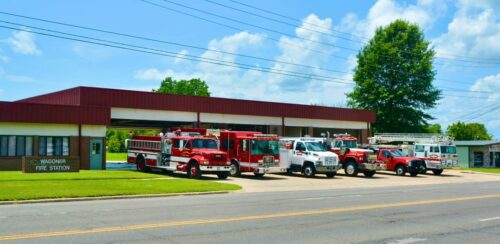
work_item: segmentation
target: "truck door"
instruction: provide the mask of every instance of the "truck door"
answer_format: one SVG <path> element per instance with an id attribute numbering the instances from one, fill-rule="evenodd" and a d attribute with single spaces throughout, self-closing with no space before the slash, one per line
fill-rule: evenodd
<path id="1" fill-rule="evenodd" d="M 306 148 L 304 143 L 302 142 L 296 142 L 295 147 L 293 153 L 292 164 L 301 165 L 303 164 L 305 155 L 303 154 L 306 152 Z"/>
<path id="2" fill-rule="evenodd" d="M 381 154 L 381 159 L 386 165 L 388 167 L 386 168 L 391 170 L 394 169 L 394 165 L 392 163 L 392 157 L 391 153 L 387 150 L 383 150 L 379 153 Z"/>
<path id="3" fill-rule="evenodd" d="M 243 162 L 250 162 L 250 145 L 249 140 L 241 140 L 240 143 L 240 151 L 239 155 L 240 163 Z"/>

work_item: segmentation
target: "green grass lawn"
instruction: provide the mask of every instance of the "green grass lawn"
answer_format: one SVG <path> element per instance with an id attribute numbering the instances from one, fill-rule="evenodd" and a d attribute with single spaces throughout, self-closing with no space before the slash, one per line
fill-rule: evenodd
<path id="1" fill-rule="evenodd" d="M 170 177 L 165 175 L 157 174 L 152 174 L 130 171 L 82 171 L 79 173 L 43 173 L 25 174 L 21 172 L 5 171 L 0 173 L 0 201 L 57 198 L 126 195 L 149 194 L 176 193 L 197 192 L 217 191 L 238 190 L 242 188 L 237 185 L 213 182 L 208 180 L 196 180 Z"/>
<path id="2" fill-rule="evenodd" d="M 106 152 L 106 161 L 117 161 L 126 162 L 127 160 L 127 153 L 114 153 Z"/>
<path id="3" fill-rule="evenodd" d="M 477 172 L 492 173 L 500 174 L 500 168 L 459 168 L 459 170 L 468 170 Z"/>

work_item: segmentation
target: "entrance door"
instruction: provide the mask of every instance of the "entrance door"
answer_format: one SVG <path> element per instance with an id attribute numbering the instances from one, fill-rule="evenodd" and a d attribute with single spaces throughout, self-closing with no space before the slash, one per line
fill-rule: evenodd
<path id="1" fill-rule="evenodd" d="M 100 170 L 102 169 L 103 161 L 103 151 L 102 153 L 103 146 L 102 139 L 91 139 L 90 142 L 90 169 L 93 170 Z"/>
<path id="2" fill-rule="evenodd" d="M 495 155 L 495 167 L 500 168 L 500 152 L 496 152 L 494 153 Z"/>

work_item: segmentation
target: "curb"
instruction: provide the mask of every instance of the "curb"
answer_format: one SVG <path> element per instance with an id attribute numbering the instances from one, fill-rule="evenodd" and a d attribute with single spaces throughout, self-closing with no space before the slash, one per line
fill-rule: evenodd
<path id="1" fill-rule="evenodd" d="M 496 173 L 481 172 L 473 171 L 460 171 L 461 173 L 474 174 L 480 174 L 491 175 L 500 176 L 500 174 Z"/>
<path id="2" fill-rule="evenodd" d="M 201 192 L 179 193 L 152 194 L 134 195 L 125 195 L 113 196 L 91 197 L 86 197 L 64 198 L 42 199 L 33 200 L 5 201 L 0 201 L 0 205 L 13 205 L 22 204 L 45 203 L 70 202 L 88 201 L 105 200 L 132 199 L 145 198 L 173 197 L 180 196 L 191 196 L 204 195 L 227 194 L 233 191 L 211 191 L 209 192 Z"/>

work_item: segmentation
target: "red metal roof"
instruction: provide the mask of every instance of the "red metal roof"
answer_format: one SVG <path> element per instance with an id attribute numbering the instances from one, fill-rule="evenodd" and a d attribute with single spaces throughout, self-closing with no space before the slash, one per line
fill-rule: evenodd
<path id="1" fill-rule="evenodd" d="M 36 123 L 76 124 L 99 125 L 106 125 L 110 124 L 110 108 L 103 107 L 81 106 L 58 105 L 40 104 L 13 102 L 0 102 L 0 122 L 13 122 Z"/>
<path id="2" fill-rule="evenodd" d="M 146 109 L 198 112 L 264 116 L 287 117 L 332 120 L 358 121 L 375 122 L 375 115 L 374 111 L 330 107 L 257 101 L 224 98 L 191 96 L 184 95 L 162 94 L 150 92 L 88 87 L 77 87 L 57 92 L 21 100 L 23 102 L 35 103 L 92 106 Z"/>

